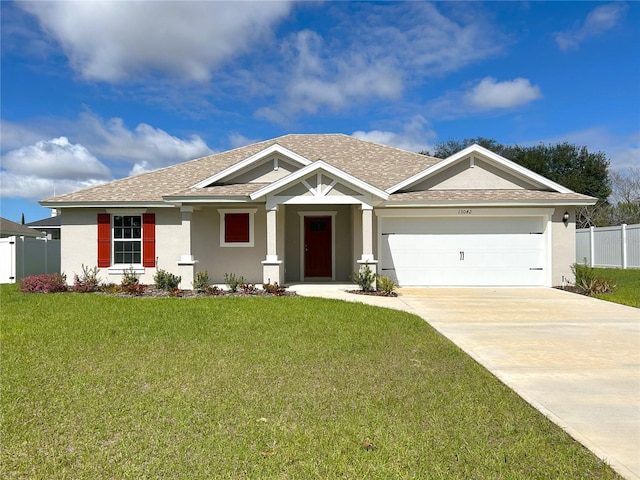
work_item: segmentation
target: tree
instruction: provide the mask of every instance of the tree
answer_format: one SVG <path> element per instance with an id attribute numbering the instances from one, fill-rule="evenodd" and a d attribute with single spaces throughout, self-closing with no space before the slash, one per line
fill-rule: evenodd
<path id="1" fill-rule="evenodd" d="M 611 181 L 609 177 L 609 161 L 604 152 L 590 153 L 585 145 L 580 147 L 566 142 L 554 144 L 540 144 L 535 146 L 525 147 L 517 145 L 507 146 L 501 144 L 495 140 L 482 137 L 459 140 L 452 139 L 436 145 L 433 155 L 439 158 L 446 158 L 473 144 L 477 144 L 486 148 L 497 154 L 529 169 L 576 192 L 598 198 L 598 202 L 595 206 L 582 208 L 578 213 L 577 225 L 579 228 L 594 225 L 594 221 L 602 222 L 603 214 L 609 207 L 608 199 L 611 192 Z"/>
<path id="2" fill-rule="evenodd" d="M 611 197 L 614 202 L 611 208 L 610 219 L 612 225 L 629 224 L 635 224 L 640 223 L 640 168 L 636 167 L 632 167 L 624 171 L 614 171 L 610 173 L 611 180 L 612 192 Z"/>
<path id="3" fill-rule="evenodd" d="M 21 224 L 24 225 L 25 223 L 25 218 L 24 213 L 22 213 L 21 218 Z"/>

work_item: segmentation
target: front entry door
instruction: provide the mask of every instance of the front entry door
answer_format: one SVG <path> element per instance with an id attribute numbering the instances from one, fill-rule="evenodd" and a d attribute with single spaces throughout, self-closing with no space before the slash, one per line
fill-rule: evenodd
<path id="1" fill-rule="evenodd" d="M 305 277 L 332 277 L 332 245 L 331 216 L 308 217 L 304 216 L 304 273 Z"/>

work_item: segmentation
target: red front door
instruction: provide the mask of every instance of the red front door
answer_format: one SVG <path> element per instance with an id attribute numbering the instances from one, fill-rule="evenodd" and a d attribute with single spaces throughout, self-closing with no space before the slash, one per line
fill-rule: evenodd
<path id="1" fill-rule="evenodd" d="M 304 267 L 305 277 L 332 277 L 332 243 L 331 220 L 331 216 L 323 216 L 321 217 L 304 217 Z"/>

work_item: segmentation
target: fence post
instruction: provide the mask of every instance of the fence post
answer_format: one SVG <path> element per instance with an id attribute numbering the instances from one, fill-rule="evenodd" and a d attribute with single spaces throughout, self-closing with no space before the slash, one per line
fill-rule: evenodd
<path id="1" fill-rule="evenodd" d="M 622 269 L 626 269 L 627 267 L 627 236 L 626 227 L 627 225 L 623 223 L 621 226 L 621 243 L 622 241 L 621 250 L 621 259 Z"/>
<path id="2" fill-rule="evenodd" d="M 595 263 L 595 258 L 594 260 L 595 253 L 595 249 L 594 234 L 595 228 L 596 227 L 593 226 L 589 227 L 589 246 L 590 266 L 593 267 Z"/>

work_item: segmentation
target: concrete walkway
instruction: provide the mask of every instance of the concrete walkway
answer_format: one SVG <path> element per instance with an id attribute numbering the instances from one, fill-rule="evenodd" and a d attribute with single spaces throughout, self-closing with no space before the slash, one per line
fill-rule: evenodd
<path id="1" fill-rule="evenodd" d="M 548 288 L 402 288 L 398 298 L 377 297 L 349 294 L 344 292 L 353 285 L 295 285 L 290 288 L 302 295 L 348 300 L 407 311 L 418 315 L 451 340 L 526 400 L 628 479 L 640 479 L 640 310 Z"/>

